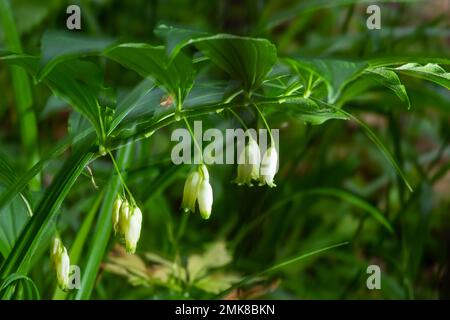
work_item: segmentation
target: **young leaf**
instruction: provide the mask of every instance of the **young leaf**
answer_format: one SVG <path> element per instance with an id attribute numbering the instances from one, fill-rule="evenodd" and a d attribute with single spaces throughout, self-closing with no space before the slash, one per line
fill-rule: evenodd
<path id="1" fill-rule="evenodd" d="M 325 81 L 328 91 L 328 101 L 333 104 L 337 99 L 345 86 L 360 75 L 361 75 L 368 65 L 366 63 L 337 60 L 310 59 L 302 58 L 289 58 L 284 60 L 295 69 L 301 69 L 309 71 Z"/>
<path id="2" fill-rule="evenodd" d="M 404 85 L 402 85 L 398 76 L 394 71 L 384 68 L 375 68 L 373 69 L 368 69 L 367 72 L 373 79 L 394 92 L 400 99 L 402 101 L 407 104 L 409 110 L 411 106 L 410 101 L 405 88 Z"/>
<path id="3" fill-rule="evenodd" d="M 423 66 L 419 64 L 415 63 L 409 63 L 396 68 L 395 70 L 407 75 L 431 81 L 440 85 L 450 90 L 450 73 L 445 71 L 442 67 L 437 64 L 429 63 Z"/>

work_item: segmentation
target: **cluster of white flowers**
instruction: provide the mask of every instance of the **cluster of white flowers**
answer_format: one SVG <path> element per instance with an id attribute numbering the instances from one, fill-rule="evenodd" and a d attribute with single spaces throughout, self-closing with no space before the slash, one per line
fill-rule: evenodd
<path id="1" fill-rule="evenodd" d="M 268 186 L 272 187 L 276 186 L 273 181 L 277 171 L 278 159 L 278 155 L 275 146 L 272 144 L 265 152 L 261 160 L 260 149 L 257 142 L 250 136 L 249 141 L 239 156 L 237 172 L 237 176 L 234 181 L 239 185 L 246 185 L 253 186 L 252 181 L 257 181 L 260 186 L 267 184 Z"/>
<path id="2" fill-rule="evenodd" d="M 58 237 L 54 237 L 51 252 L 51 260 L 56 270 L 57 279 L 59 287 L 63 290 L 68 290 L 69 286 L 70 261 L 70 259 L 66 249 L 62 243 L 61 239 Z"/>
<path id="3" fill-rule="evenodd" d="M 128 200 L 121 198 L 123 197 L 118 196 L 113 205 L 113 224 L 114 232 L 119 234 L 123 239 L 125 243 L 126 249 L 129 253 L 134 253 L 136 249 L 137 243 L 139 239 L 141 231 L 142 219 L 142 213 L 139 207 L 135 205 L 131 205 Z"/>
<path id="4" fill-rule="evenodd" d="M 182 203 L 182 207 L 186 212 L 190 211 L 195 212 L 196 203 L 198 202 L 199 211 L 203 219 L 209 219 L 211 213 L 213 201 L 213 193 L 212 188 L 209 181 L 209 174 L 208 170 L 206 166 L 202 164 L 203 165 L 198 166 L 197 170 L 191 172 L 188 177 L 185 183 Z"/>

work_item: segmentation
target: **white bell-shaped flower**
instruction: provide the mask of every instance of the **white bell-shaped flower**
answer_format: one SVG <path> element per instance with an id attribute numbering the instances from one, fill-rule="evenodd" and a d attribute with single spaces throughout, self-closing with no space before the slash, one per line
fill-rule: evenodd
<path id="1" fill-rule="evenodd" d="M 127 251 L 130 253 L 134 253 L 136 249 L 137 243 L 140 237 L 142 221 L 142 214 L 141 210 L 136 206 L 133 211 L 129 214 L 127 224 L 127 229 L 124 235 L 125 242 Z"/>
<path id="2" fill-rule="evenodd" d="M 273 181 L 278 168 L 278 156 L 276 148 L 272 146 L 267 149 L 263 156 L 261 163 L 260 170 L 260 185 L 266 184 L 271 187 L 275 187 L 276 186 Z"/>
<path id="3" fill-rule="evenodd" d="M 260 163 L 261 159 L 259 147 L 257 143 L 251 136 L 248 143 L 240 154 L 238 158 L 237 179 L 236 177 L 235 182 L 239 185 L 246 184 L 252 186 L 252 180 L 258 180 L 260 172 Z"/>
<path id="4" fill-rule="evenodd" d="M 198 192 L 198 196 L 199 210 L 201 215 L 203 219 L 209 219 L 211 213 L 213 201 L 213 193 L 212 188 L 208 180 L 204 179 L 203 180 L 200 185 Z"/>
<path id="5" fill-rule="evenodd" d="M 183 198 L 181 207 L 182 207 L 184 211 L 188 211 L 195 212 L 195 205 L 197 198 L 198 190 L 201 180 L 201 176 L 199 172 L 197 171 L 192 171 L 188 176 L 185 183 L 184 187 Z"/>
<path id="6" fill-rule="evenodd" d="M 56 270 L 57 280 L 59 287 L 63 290 L 68 290 L 69 286 L 70 261 L 70 259 L 66 249 L 61 242 L 60 238 L 56 237 L 53 241 L 52 249 L 51 254 L 51 259 L 53 263 Z"/>
<path id="7" fill-rule="evenodd" d="M 112 215 L 113 223 L 113 228 L 115 233 L 117 233 L 119 228 L 120 214 L 120 210 L 123 203 L 122 197 L 118 196 L 113 205 Z"/>
<path id="8" fill-rule="evenodd" d="M 119 215 L 118 228 L 120 235 L 124 236 L 126 233 L 128 229 L 128 224 L 130 212 L 131 210 L 129 202 L 125 199 L 121 205 L 120 208 Z"/>

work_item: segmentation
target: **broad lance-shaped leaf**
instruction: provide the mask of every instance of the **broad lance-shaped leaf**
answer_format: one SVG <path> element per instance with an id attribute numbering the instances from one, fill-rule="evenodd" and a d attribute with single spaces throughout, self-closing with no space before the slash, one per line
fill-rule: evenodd
<path id="1" fill-rule="evenodd" d="M 314 74 L 323 80 L 327 86 L 328 94 L 328 102 L 333 103 L 336 101 L 343 89 L 347 84 L 361 75 L 368 65 L 366 63 L 345 61 L 341 60 L 331 60 L 299 58 L 292 59 L 292 57 L 284 60 L 295 69 L 301 69 L 306 70 Z"/>
<path id="2" fill-rule="evenodd" d="M 448 72 L 440 66 L 436 64 L 430 63 L 423 66 L 419 64 L 415 63 L 409 63 L 393 69 L 407 75 L 427 80 L 434 82 L 450 90 L 450 73 Z"/>
<path id="3" fill-rule="evenodd" d="M 402 101 L 407 104 L 409 110 L 410 106 L 411 107 L 409 98 L 405 88 L 402 84 L 398 76 L 394 71 L 384 68 L 376 68 L 372 69 L 368 69 L 367 74 L 377 82 L 393 91 L 400 99 Z"/>
<path id="4" fill-rule="evenodd" d="M 31 265 L 30 263 L 35 252 L 40 248 L 47 245 L 44 241 L 48 235 L 48 231 L 51 230 L 60 206 L 78 177 L 84 168 L 91 160 L 93 156 L 93 146 L 89 144 L 73 153 L 56 175 L 50 186 L 42 197 L 32 217 L 25 226 L 22 231 L 9 255 L 0 268 L 0 279 L 4 279 L 10 274 L 15 272 L 23 274 L 27 274 Z"/>
<path id="5" fill-rule="evenodd" d="M 181 104 L 192 87 L 194 79 L 194 71 L 191 59 L 182 54 L 170 61 L 166 54 L 164 47 L 160 46 L 155 47 L 147 44 L 139 43 L 129 43 L 112 47 L 105 51 L 104 55 L 116 61 L 126 67 L 137 72 L 144 77 L 151 76 L 172 95 L 180 101 L 177 102 Z"/>
<path id="6" fill-rule="evenodd" d="M 72 32 L 62 31 L 52 31 L 44 32 L 41 42 L 41 59 L 39 63 L 39 69 L 37 77 L 38 81 L 40 81 L 58 64 L 66 60 L 72 59 L 90 54 L 99 53 L 114 43 L 114 40 L 109 38 L 95 38 L 86 36 Z"/>
<path id="7" fill-rule="evenodd" d="M 8 256 L 25 224 L 26 224 L 30 217 L 29 217 L 27 205 L 24 201 L 26 201 L 23 197 L 22 200 L 18 194 L 13 199 L 8 205 L 0 209 L 0 254 L 5 258 Z M 0 182 L 0 194 L 5 190 L 4 186 Z"/>
<path id="8" fill-rule="evenodd" d="M 61 62 L 51 70 L 42 81 L 53 91 L 56 96 L 66 101 L 85 117 L 87 118 L 94 127 L 99 137 L 102 137 L 105 130 L 103 121 L 104 117 L 104 109 L 99 105 L 97 97 L 102 89 L 102 71 L 94 64 L 90 62 L 78 60 Z M 19 55 L 10 55 L 12 56 L 0 57 L 5 62 L 18 65 L 24 68 L 35 77 L 38 69 L 38 57 Z"/>
<path id="9" fill-rule="evenodd" d="M 277 60 L 277 49 L 269 40 L 258 38 L 242 37 L 226 34 L 211 35 L 207 33 L 169 27 L 162 25 L 155 30 L 155 33 L 165 39 L 169 55 L 173 58 L 178 55 L 181 49 L 185 46 L 193 44 L 217 65 L 233 77 L 241 81 L 246 92 L 251 92 L 257 89 L 270 71 Z"/>

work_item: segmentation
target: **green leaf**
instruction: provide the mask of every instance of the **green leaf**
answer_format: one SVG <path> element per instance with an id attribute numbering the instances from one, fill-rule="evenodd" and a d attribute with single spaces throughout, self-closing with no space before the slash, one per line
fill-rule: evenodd
<path id="1" fill-rule="evenodd" d="M 286 112 L 291 114 L 301 119 L 314 125 L 319 125 L 330 119 L 334 119 L 349 120 L 348 116 L 338 110 L 330 108 L 326 106 L 320 106 L 312 100 L 300 97 L 291 98 L 281 99 L 280 102 L 284 110 L 285 107 Z M 281 108 L 277 108 L 278 111 Z"/>
<path id="2" fill-rule="evenodd" d="M 27 171 L 21 175 L 16 178 L 15 177 L 9 180 L 7 189 L 2 193 L 0 193 L 0 209 L 9 203 L 16 195 L 21 193 L 25 189 L 27 185 L 34 176 L 41 172 L 44 167 L 53 159 L 57 157 L 62 155 L 70 146 L 76 143 L 80 140 L 85 138 L 86 136 L 90 136 L 90 139 L 93 140 L 92 134 L 92 130 L 90 129 L 82 132 L 75 137 L 68 137 L 64 139 L 53 148 L 46 153 L 46 154 L 42 156 L 40 161 Z M 26 192 L 23 193 L 27 196 Z"/>
<path id="3" fill-rule="evenodd" d="M 192 62 L 189 58 L 182 54 L 177 55 L 171 62 L 165 52 L 165 48 L 161 46 L 153 46 L 141 43 L 128 43 L 115 46 L 106 50 L 104 54 L 124 66 L 135 71 L 144 77 L 152 77 L 161 85 L 181 104 L 192 87 L 194 79 L 194 72 Z"/>
<path id="4" fill-rule="evenodd" d="M 103 198 L 104 192 L 102 191 L 93 199 L 91 208 L 84 219 L 80 228 L 77 232 L 77 234 L 69 253 L 70 257 L 70 261 L 72 265 L 78 265 L 81 258 L 83 254 L 83 250 L 87 248 L 86 241 L 88 238 L 89 233 L 93 228 L 93 222 L 99 207 Z M 53 300 L 62 300 L 66 298 L 69 293 L 60 289 L 57 285 L 53 296 Z"/>
<path id="5" fill-rule="evenodd" d="M 450 73 L 445 71 L 442 67 L 436 64 L 430 63 L 423 66 L 419 64 L 415 63 L 409 63 L 393 69 L 403 74 L 427 80 L 438 84 L 450 90 Z"/>
<path id="6" fill-rule="evenodd" d="M 58 64 L 66 60 L 73 59 L 82 56 L 91 55 L 95 53 L 99 53 L 109 46 L 113 44 L 115 40 L 108 38 L 97 38 L 87 37 L 74 32 L 62 31 L 47 31 L 43 36 L 41 42 L 41 59 L 39 63 L 39 71 L 37 77 L 38 81 L 40 81 Z"/>
<path id="7" fill-rule="evenodd" d="M 38 289 L 32 279 L 22 274 L 17 273 L 13 273 L 4 279 L 0 288 L 0 294 L 3 294 L 3 292 L 11 288 L 12 291 L 22 289 L 21 296 L 17 298 L 28 300 L 40 300 L 40 294 Z M 15 285 L 17 287 L 12 287 Z"/>
<path id="8" fill-rule="evenodd" d="M 376 145 L 385 157 L 391 164 L 403 181 L 410 192 L 413 192 L 413 190 L 405 175 L 403 171 L 395 159 L 384 144 L 365 122 L 359 119 L 359 118 L 344 110 L 336 107 L 323 101 L 313 98 L 312 99 L 319 104 L 322 104 L 334 109 L 339 110 L 362 127 L 371 141 Z"/>
<path id="9" fill-rule="evenodd" d="M 33 216 L 28 222 L 22 231 L 11 252 L 6 259 L 0 269 L 0 279 L 3 279 L 12 273 L 17 273 L 26 274 L 30 267 L 30 261 L 37 249 L 47 245 L 43 240 L 46 236 L 53 225 L 60 206 L 70 190 L 75 181 L 82 171 L 92 158 L 93 154 L 91 145 L 87 145 L 84 149 L 80 149 L 75 153 L 73 153 L 56 175 L 52 183 L 43 196 L 38 204 Z"/>
<path id="10" fill-rule="evenodd" d="M 409 110 L 411 106 L 410 101 L 405 88 L 402 84 L 398 76 L 394 71 L 383 68 L 377 68 L 373 69 L 368 69 L 367 72 L 374 80 L 393 91 L 400 99 L 402 101 L 407 104 Z"/>
<path id="11" fill-rule="evenodd" d="M 42 82 L 48 86 L 56 96 L 67 102 L 90 121 L 94 127 L 99 138 L 103 139 L 105 134 L 104 121 L 105 115 L 98 102 L 98 95 L 103 87 L 102 80 L 102 71 L 98 66 L 90 62 L 78 60 L 73 60 L 60 63 L 50 70 L 46 75 Z M 38 58 L 32 56 L 18 55 L 9 55 L 11 56 L 1 57 L 5 62 L 18 65 L 28 70 L 31 74 L 35 76 L 38 68 Z"/>
<path id="12" fill-rule="evenodd" d="M 347 84 L 361 75 L 368 65 L 366 63 L 345 61 L 341 60 L 331 60 L 299 58 L 288 58 L 284 60 L 296 70 L 299 68 L 308 71 L 325 81 L 328 91 L 328 101 L 333 104 L 336 101 L 343 89 Z"/>
<path id="13" fill-rule="evenodd" d="M 165 39 L 166 43 L 166 51 L 168 55 L 172 58 L 178 55 L 182 48 L 197 41 L 201 41 L 202 38 L 206 38 L 210 36 L 210 34 L 206 32 L 188 29 L 176 28 L 177 27 L 168 26 L 163 24 L 158 26 L 155 30 L 155 34 L 161 38 Z"/>
<path id="14" fill-rule="evenodd" d="M 379 57 L 367 60 L 367 62 L 372 68 L 392 66 L 413 63 L 425 64 L 430 63 L 445 65 L 450 65 L 450 59 L 443 57 L 435 57 L 413 56 L 386 56 L 384 57 Z"/>
<path id="15" fill-rule="evenodd" d="M 165 94 L 155 86 L 155 82 L 151 79 L 146 78 L 142 81 L 134 88 L 122 99 L 118 103 L 108 134 L 116 136 L 123 130 L 133 130 L 138 123 L 152 117 L 160 103 L 161 99 Z"/>
<path id="16" fill-rule="evenodd" d="M 193 44 L 216 64 L 234 78 L 241 81 L 245 91 L 249 93 L 257 89 L 270 71 L 277 60 L 277 49 L 271 42 L 265 39 L 257 38 L 243 37 L 226 34 L 209 35 L 208 33 L 163 26 L 158 27 L 155 32 L 166 40 L 167 49 L 172 57 L 177 56 L 182 48 L 187 45 Z"/>
<path id="17" fill-rule="evenodd" d="M 5 258 L 9 255 L 18 237 L 24 226 L 30 218 L 28 212 L 28 204 L 24 203 L 25 199 L 19 196 L 15 196 L 12 200 L 8 205 L 0 209 L 0 251 L 1 255 Z M 0 184 L 0 193 L 4 192 L 4 187 Z"/>

